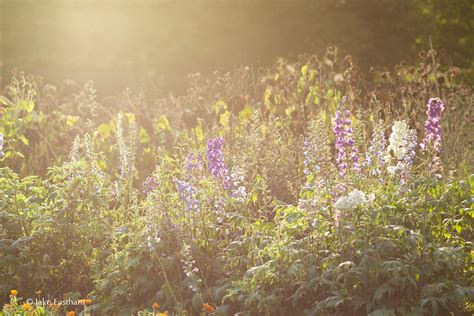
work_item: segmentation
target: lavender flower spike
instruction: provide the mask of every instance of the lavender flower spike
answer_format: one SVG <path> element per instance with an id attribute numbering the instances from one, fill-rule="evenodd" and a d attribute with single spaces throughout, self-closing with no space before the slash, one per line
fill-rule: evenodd
<path id="1" fill-rule="evenodd" d="M 223 182 L 224 188 L 229 189 L 231 185 L 230 182 L 230 178 L 228 169 L 225 164 L 222 149 L 223 149 L 224 139 L 223 137 L 218 137 L 209 140 L 207 144 L 207 151 L 208 167 L 213 177 Z"/>
<path id="2" fill-rule="evenodd" d="M 385 162 L 386 139 L 385 136 L 382 122 L 379 122 L 375 127 L 372 133 L 372 139 L 369 147 L 366 153 L 365 167 L 369 170 L 370 175 L 380 176 L 381 172 L 381 168 L 384 166 Z"/>
<path id="3" fill-rule="evenodd" d="M 345 176 L 350 163 L 352 164 L 352 168 L 354 172 L 359 173 L 360 171 L 359 158 L 358 153 L 358 149 L 352 136 L 353 134 L 350 117 L 351 115 L 350 111 L 346 110 L 344 112 L 337 110 L 335 114 L 333 131 L 334 130 L 336 137 L 335 145 L 337 154 L 336 155 L 336 162 L 338 166 L 340 175 Z M 348 158 L 348 153 L 345 151 L 349 151 L 350 155 L 350 161 Z"/>
<path id="4" fill-rule="evenodd" d="M 182 200 L 185 204 L 185 210 L 188 211 L 198 211 L 200 207 L 200 203 L 197 198 L 197 189 L 189 183 L 187 182 L 176 179 L 174 179 L 178 192 L 181 201 Z"/>
<path id="5" fill-rule="evenodd" d="M 440 153 L 441 149 L 441 114 L 444 110 L 444 105 L 441 99 L 437 98 L 431 98 L 428 103 L 427 115 L 427 119 L 425 123 L 425 136 L 421 145 L 420 145 L 423 150 L 426 150 L 431 142 L 433 143 L 433 148 L 436 153 Z"/>

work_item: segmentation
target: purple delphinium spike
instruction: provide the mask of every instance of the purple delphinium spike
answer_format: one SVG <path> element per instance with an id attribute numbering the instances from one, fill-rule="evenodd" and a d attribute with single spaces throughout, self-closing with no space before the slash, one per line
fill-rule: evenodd
<path id="1" fill-rule="evenodd" d="M 406 152 L 401 161 L 404 169 L 402 172 L 401 179 L 401 184 L 403 185 L 407 182 L 409 170 L 413 164 L 414 159 L 416 155 L 415 149 L 418 144 L 417 141 L 417 136 L 416 131 L 412 129 L 407 132 L 406 139 Z"/>
<path id="2" fill-rule="evenodd" d="M 178 192 L 180 198 L 185 204 L 185 210 L 188 211 L 198 211 L 200 207 L 200 203 L 197 199 L 197 189 L 189 183 L 185 181 L 177 180 L 179 179 L 174 179 Z"/>
<path id="3" fill-rule="evenodd" d="M 352 168 L 355 173 L 360 173 L 361 169 L 361 167 L 359 161 L 359 150 L 355 143 L 353 139 L 351 139 L 351 146 L 350 144 L 351 152 L 350 156 L 351 158 L 352 164 Z M 352 134 L 352 128 L 351 130 L 351 136 Z"/>
<path id="4" fill-rule="evenodd" d="M 385 164 L 385 157 L 384 157 L 386 149 L 386 140 L 384 132 L 383 125 L 380 123 L 375 126 L 375 127 L 372 133 L 372 138 L 368 149 L 366 153 L 365 166 L 369 170 L 369 174 L 377 176 L 381 174 L 381 169 Z"/>
<path id="5" fill-rule="evenodd" d="M 231 185 L 230 184 L 230 178 L 228 169 L 225 164 L 222 149 L 223 149 L 224 139 L 223 137 L 217 137 L 209 140 L 207 144 L 207 151 L 208 167 L 213 177 L 218 180 L 222 181 L 224 188 L 229 189 Z"/>
<path id="6" fill-rule="evenodd" d="M 304 188 L 307 189 L 323 188 L 327 183 L 328 176 L 333 172 L 331 166 L 332 164 L 331 149 L 328 143 L 330 136 L 329 132 L 327 128 L 327 123 L 320 117 L 316 120 L 310 121 L 308 127 L 308 133 L 304 139 L 303 148 L 303 154 L 304 158 L 303 163 L 303 172 L 305 179 Z"/>
<path id="7" fill-rule="evenodd" d="M 158 184 L 158 180 L 153 176 L 148 176 L 143 183 L 143 192 L 146 196 L 147 195 L 157 188 L 159 183 Z"/>
<path id="8" fill-rule="evenodd" d="M 336 162 L 339 169 L 339 174 L 344 177 L 347 173 L 347 169 L 349 168 L 347 151 L 349 151 L 349 156 L 353 171 L 359 174 L 360 170 L 359 159 L 358 153 L 358 149 L 353 138 L 353 130 L 351 126 L 351 122 L 350 118 L 351 114 L 348 110 L 343 111 L 337 110 L 335 114 L 334 122 L 334 126 L 333 130 L 336 136 L 335 146 L 336 148 Z"/>
<path id="9" fill-rule="evenodd" d="M 428 103 L 428 108 L 426 112 L 427 116 L 427 119 L 425 123 L 425 135 L 422 143 L 420 147 L 424 150 L 426 150 L 431 142 L 433 143 L 433 148 L 436 153 L 440 153 L 441 149 L 441 115 L 444 110 L 444 105 L 441 99 L 437 98 L 431 98 Z"/>
<path id="10" fill-rule="evenodd" d="M 336 156 L 336 162 L 339 169 L 339 173 L 341 176 L 345 176 L 347 172 L 346 154 L 345 147 L 345 141 L 344 137 L 345 133 L 345 121 L 341 114 L 339 110 L 335 112 L 334 125 L 334 130 L 336 137 L 335 145 L 337 153 Z"/>
<path id="11" fill-rule="evenodd" d="M 408 131 L 406 138 L 406 152 L 403 159 L 403 163 L 407 166 L 411 166 L 416 155 L 415 149 L 418 144 L 417 141 L 417 136 L 416 131 L 412 129 Z"/>

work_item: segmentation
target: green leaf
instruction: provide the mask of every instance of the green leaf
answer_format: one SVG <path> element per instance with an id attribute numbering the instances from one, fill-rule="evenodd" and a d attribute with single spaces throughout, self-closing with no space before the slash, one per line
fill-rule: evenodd
<path id="1" fill-rule="evenodd" d="M 200 293 L 197 293 L 193 296 L 192 301 L 192 307 L 194 311 L 201 311 L 203 303 L 203 299 Z"/>
<path id="2" fill-rule="evenodd" d="M 380 302 L 386 293 L 388 293 L 391 288 L 392 287 L 388 284 L 386 283 L 378 287 L 374 294 L 373 299 L 374 303 Z"/>
<path id="3" fill-rule="evenodd" d="M 308 65 L 304 64 L 306 65 L 302 66 L 301 71 L 301 75 L 305 78 L 306 78 L 308 70 Z"/>
<path id="4" fill-rule="evenodd" d="M 102 123 L 97 127 L 97 131 L 99 134 L 103 139 L 107 139 L 110 135 L 111 133 L 111 129 L 109 125 L 104 123 Z"/>
<path id="5" fill-rule="evenodd" d="M 160 115 L 160 117 L 155 121 L 153 125 L 155 132 L 159 132 L 160 130 L 167 131 L 171 131 L 171 127 L 167 118 L 165 115 Z"/>
<path id="6" fill-rule="evenodd" d="M 149 136 L 146 130 L 142 127 L 140 127 L 139 132 L 139 140 L 141 144 L 144 144 L 149 142 L 150 140 Z"/>
<path id="7" fill-rule="evenodd" d="M 75 125 L 79 118 L 78 116 L 72 116 L 68 115 L 66 121 L 66 125 L 70 127 L 71 127 Z"/>
<path id="8" fill-rule="evenodd" d="M 218 100 L 214 105 L 214 112 L 217 114 L 221 113 L 222 111 L 226 111 L 228 107 L 226 103 L 222 100 Z"/>
<path id="9" fill-rule="evenodd" d="M 20 108 L 24 109 L 27 113 L 31 113 L 34 110 L 35 106 L 34 102 L 32 101 L 22 101 L 20 104 Z"/>
<path id="10" fill-rule="evenodd" d="M 29 145 L 29 141 L 24 135 L 20 135 L 19 138 L 21 140 L 23 144 L 28 145 Z"/>

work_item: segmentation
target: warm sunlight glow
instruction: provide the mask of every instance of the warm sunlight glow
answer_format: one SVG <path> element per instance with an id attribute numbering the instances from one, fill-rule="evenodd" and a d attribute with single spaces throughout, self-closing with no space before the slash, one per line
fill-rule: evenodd
<path id="1" fill-rule="evenodd" d="M 323 316 L 474 315 L 473 259 L 474 125 L 474 1 L 465 0 L 0 0 L 0 316 L 230 316 L 234 315 Z"/>

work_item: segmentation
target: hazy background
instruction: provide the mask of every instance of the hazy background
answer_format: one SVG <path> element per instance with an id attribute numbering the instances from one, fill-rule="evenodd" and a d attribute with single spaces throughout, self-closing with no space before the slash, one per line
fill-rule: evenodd
<path id="1" fill-rule="evenodd" d="M 242 65 L 261 66 L 271 64 L 279 56 L 294 58 L 302 52 L 323 53 L 328 45 L 338 45 L 343 54 L 348 53 L 356 57 L 365 71 L 371 65 L 391 67 L 402 59 L 415 60 L 419 49 L 428 48 L 428 39 L 431 34 L 435 48 L 445 51 L 447 61 L 468 68 L 473 66 L 474 1 L 468 0 L 229 0 L 177 0 L 173 1 L 117 0 L 78 0 L 1 0 L 1 58 L 3 85 L 8 81 L 13 67 L 44 77 L 46 81 L 54 83 L 70 78 L 81 83 L 92 78 L 101 93 L 118 92 L 125 87 L 145 87 L 161 94 L 169 91 L 180 92 L 186 85 L 186 74 L 193 72 L 209 73 L 214 70 L 229 71 Z"/>

